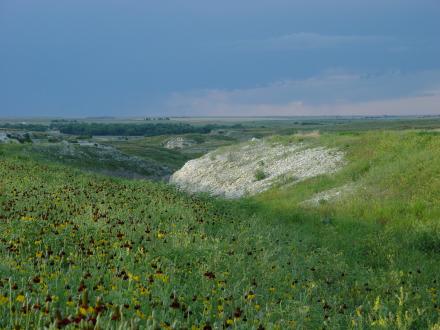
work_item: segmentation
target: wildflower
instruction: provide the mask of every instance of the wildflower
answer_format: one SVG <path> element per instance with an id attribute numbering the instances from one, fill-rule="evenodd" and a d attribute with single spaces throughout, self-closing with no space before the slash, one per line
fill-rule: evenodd
<path id="1" fill-rule="evenodd" d="M 140 277 L 138 275 L 134 275 L 129 272 L 128 275 L 129 279 L 130 279 L 136 282 L 140 280 Z"/>
<path id="2" fill-rule="evenodd" d="M 142 286 L 140 286 L 139 289 L 139 291 L 141 295 L 146 295 L 150 292 L 149 291 L 146 287 Z"/>
<path id="3" fill-rule="evenodd" d="M 240 318 L 243 312 L 239 307 L 237 307 L 234 312 L 234 317 L 236 318 Z"/>
<path id="4" fill-rule="evenodd" d="M 180 304 L 177 298 L 178 297 L 175 297 L 170 305 L 171 308 L 176 309 L 180 308 Z"/>
<path id="5" fill-rule="evenodd" d="M 160 280 L 164 283 L 168 283 L 169 279 L 169 277 L 168 276 L 164 274 L 159 270 L 160 271 L 157 271 L 154 275 L 156 279 Z"/>
<path id="6" fill-rule="evenodd" d="M 19 294 L 16 298 L 16 301 L 22 303 L 25 301 L 25 296 L 23 294 Z"/>
<path id="7" fill-rule="evenodd" d="M 139 318 L 144 319 L 145 319 L 145 315 L 142 311 L 138 310 L 136 310 L 136 314 Z"/>
<path id="8" fill-rule="evenodd" d="M 357 316 L 361 317 L 362 315 L 362 306 L 360 306 L 356 308 L 356 312 Z"/>
<path id="9" fill-rule="evenodd" d="M 73 297 L 69 297 L 67 301 L 67 305 L 71 307 L 75 305 L 75 303 L 72 298 Z"/>
<path id="10" fill-rule="evenodd" d="M 0 305 L 5 304 L 9 302 L 9 299 L 6 297 L 2 295 L 0 295 Z"/>
<path id="11" fill-rule="evenodd" d="M 377 297 L 374 304 L 373 309 L 376 313 L 379 310 L 381 305 L 380 298 L 378 295 Z"/>
<path id="12" fill-rule="evenodd" d="M 204 273 L 204 277 L 205 276 L 209 279 L 215 279 L 215 274 L 212 272 L 208 271 Z"/>
<path id="13" fill-rule="evenodd" d="M 255 299 L 256 295 L 251 291 L 245 295 L 245 298 L 250 301 L 251 300 Z"/>

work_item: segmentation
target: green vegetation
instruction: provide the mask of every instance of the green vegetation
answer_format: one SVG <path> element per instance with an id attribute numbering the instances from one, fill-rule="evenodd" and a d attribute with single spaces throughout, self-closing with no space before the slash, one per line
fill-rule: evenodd
<path id="1" fill-rule="evenodd" d="M 71 123 L 53 123 L 50 127 L 58 129 L 61 133 L 75 135 L 87 135 L 91 136 L 95 135 L 104 136 L 154 136 L 168 134 L 202 133 L 208 133 L 213 129 L 218 128 L 218 126 L 213 125 L 197 126 L 181 123 L 158 123 L 136 124 L 110 123 L 82 123 L 75 122 Z"/>
<path id="2" fill-rule="evenodd" d="M 335 175 L 316 177 L 300 183 L 275 188 L 260 195 L 236 201 L 225 201 L 202 196 L 189 196 L 163 184 L 144 181 L 131 181 L 89 174 L 36 158 L 34 154 L 19 152 L 24 146 L 0 146 L 0 328 L 89 327 L 97 326 L 102 329 L 159 327 L 164 328 L 247 328 L 356 329 L 371 328 L 404 329 L 437 329 L 440 325 L 439 267 L 440 263 L 440 161 L 440 135 L 430 132 L 402 131 L 351 132 L 347 131 L 307 136 L 281 136 L 272 138 L 279 142 L 300 142 L 338 148 L 347 154 L 347 165 Z M 317 193 L 349 184 L 356 188 L 338 201 L 331 201 L 312 207 L 301 203 Z"/>
<path id="3" fill-rule="evenodd" d="M 237 140 L 228 136 L 203 134 L 186 134 L 180 136 L 188 140 L 194 141 L 194 144 L 181 149 L 168 149 L 164 147 L 170 136 L 166 135 L 125 140 L 105 141 L 105 144 L 110 145 L 126 154 L 139 157 L 146 160 L 151 160 L 168 167 L 175 171 L 182 167 L 188 160 L 199 157 L 208 152 L 216 149 L 219 147 L 237 142 Z"/>
<path id="4" fill-rule="evenodd" d="M 25 130 L 39 132 L 47 131 L 48 127 L 47 125 L 37 124 L 33 124 L 13 123 L 1 123 L 0 121 L 0 128 L 4 129 L 19 130 Z"/>
<path id="5" fill-rule="evenodd" d="M 162 143 L 156 143 L 148 138 L 144 139 L 124 141 L 111 141 L 106 143 L 125 153 L 125 154 L 139 157 L 147 161 L 153 161 L 159 164 L 161 164 L 170 168 L 172 172 L 176 171 L 192 158 L 188 155 L 183 153 L 178 150 L 171 150 L 164 147 Z M 199 157 L 198 153 L 195 157 Z"/>
<path id="6" fill-rule="evenodd" d="M 256 171 L 254 175 L 256 180 L 259 181 L 263 180 L 264 179 L 268 176 L 267 175 L 264 171 L 263 169 L 260 169 L 256 170 Z"/>

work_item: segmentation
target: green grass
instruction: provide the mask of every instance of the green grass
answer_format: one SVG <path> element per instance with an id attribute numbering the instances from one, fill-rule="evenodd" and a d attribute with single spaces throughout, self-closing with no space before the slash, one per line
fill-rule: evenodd
<path id="1" fill-rule="evenodd" d="M 106 143 L 129 155 L 136 156 L 146 160 L 152 160 L 158 164 L 164 165 L 175 171 L 184 165 L 191 158 L 181 152 L 164 148 L 162 144 L 165 139 L 162 137 L 151 139 L 147 138 L 124 141 L 114 141 Z"/>
<path id="2" fill-rule="evenodd" d="M 188 160 L 197 158 L 210 151 L 222 146 L 234 143 L 236 140 L 230 137 L 204 134 L 186 134 L 181 136 L 188 140 L 195 141 L 194 145 L 188 146 L 183 149 L 175 149 L 171 150 L 164 147 L 166 143 L 172 136 L 162 136 L 148 137 L 136 139 L 131 139 L 124 141 L 109 141 L 104 143 L 111 145 L 121 151 L 129 155 L 137 156 L 149 161 L 153 161 L 169 168 L 173 171 L 175 171 L 182 167 Z"/>
<path id="3" fill-rule="evenodd" d="M 315 137 L 275 137 L 275 141 L 287 143 L 301 139 L 303 143 L 333 147 L 346 151 L 347 163 L 336 175 L 317 177 L 292 186 L 278 187 L 258 196 L 236 201 L 224 201 L 203 196 L 191 197 L 163 184 L 117 179 L 88 174 L 70 168 L 34 160 L 32 155 L 15 154 L 0 145 L 0 328 L 19 326 L 28 329 L 59 326 L 109 329 L 124 328 L 252 328 L 347 329 L 381 328 L 392 329 L 438 329 L 440 320 L 439 280 L 440 217 L 440 135 L 417 132 L 376 132 L 359 133 L 331 133 Z M 323 203 L 313 208 L 299 205 L 315 193 L 351 183 L 359 189 L 337 202 Z"/>
<path id="4" fill-rule="evenodd" d="M 267 176 L 267 175 L 264 171 L 263 169 L 257 169 L 254 174 L 255 178 L 255 180 L 260 181 L 266 178 Z"/>

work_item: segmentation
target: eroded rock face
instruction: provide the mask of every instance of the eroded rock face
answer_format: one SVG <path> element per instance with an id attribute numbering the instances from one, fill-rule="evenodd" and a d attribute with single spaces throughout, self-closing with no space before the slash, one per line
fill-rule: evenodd
<path id="1" fill-rule="evenodd" d="M 309 148 L 303 144 L 291 144 L 287 145 L 277 144 L 262 140 L 257 140 L 211 152 L 201 158 L 189 161 L 178 171 L 171 176 L 170 182 L 189 192 L 206 192 L 213 195 L 223 196 L 227 198 L 238 198 L 248 194 L 252 195 L 267 190 L 274 184 L 286 182 L 298 182 L 314 176 L 335 172 L 344 164 L 344 154 L 340 151 L 319 147 Z"/>
<path id="2" fill-rule="evenodd" d="M 170 149 L 182 149 L 186 147 L 189 147 L 195 144 L 195 142 L 191 140 L 186 139 L 182 137 L 177 137 L 172 139 L 171 139 L 165 143 L 165 148 Z"/>

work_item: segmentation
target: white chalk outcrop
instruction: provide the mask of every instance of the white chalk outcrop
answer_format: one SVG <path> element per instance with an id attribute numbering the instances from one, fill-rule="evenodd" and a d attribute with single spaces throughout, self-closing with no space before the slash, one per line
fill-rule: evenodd
<path id="1" fill-rule="evenodd" d="M 186 147 L 190 147 L 195 144 L 196 144 L 194 141 L 186 139 L 182 137 L 177 137 L 169 140 L 165 143 L 164 147 L 168 149 L 183 149 Z"/>
<path id="2" fill-rule="evenodd" d="M 223 148 L 209 153 L 198 159 L 189 161 L 178 171 L 171 176 L 170 182 L 189 192 L 206 192 L 212 195 L 223 196 L 227 198 L 238 198 L 245 195 L 252 195 L 269 189 L 272 185 L 285 182 L 298 182 L 308 178 L 337 171 L 344 164 L 344 154 L 340 151 L 323 147 L 310 147 L 300 143 L 284 145 L 263 140 L 257 140 L 238 145 Z"/>

